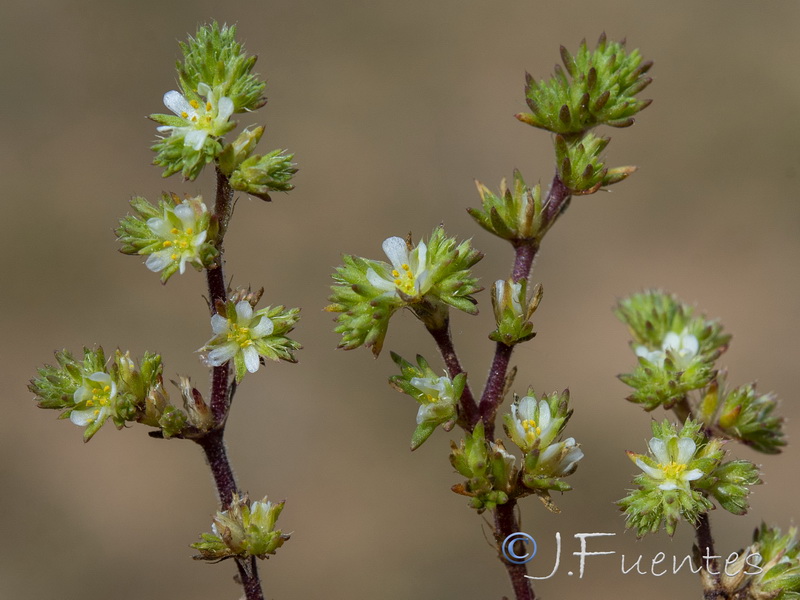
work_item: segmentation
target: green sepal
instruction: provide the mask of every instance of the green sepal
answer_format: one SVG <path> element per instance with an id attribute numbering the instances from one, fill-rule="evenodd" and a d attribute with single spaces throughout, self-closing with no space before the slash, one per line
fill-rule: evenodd
<path id="1" fill-rule="evenodd" d="M 38 407 L 48 409 L 66 410 L 59 418 L 67 418 L 71 409 L 75 404 L 73 396 L 75 392 L 82 384 L 84 378 L 96 372 L 104 372 L 106 364 L 105 354 L 102 347 L 91 349 L 84 347 L 84 356 L 82 361 L 77 361 L 69 351 L 63 350 L 56 352 L 55 356 L 58 366 L 45 365 L 37 370 L 39 376 L 29 382 L 28 388 L 35 396 Z"/>
<path id="2" fill-rule="evenodd" d="M 412 451 L 418 448 L 430 437 L 437 427 L 437 424 L 433 422 L 423 422 L 416 427 L 412 435 L 411 446 Z"/>
<path id="3" fill-rule="evenodd" d="M 601 159 L 601 154 L 609 142 L 611 138 L 597 136 L 590 132 L 581 137 L 569 140 L 560 134 L 555 136 L 555 147 L 557 174 L 562 183 L 575 195 L 588 195 L 594 193 L 603 187 L 622 181 L 635 171 L 635 167 L 620 167 L 610 170 L 605 166 Z"/>
<path id="4" fill-rule="evenodd" d="M 433 231 L 428 242 L 428 247 L 430 271 L 429 275 L 432 285 L 427 295 L 431 296 L 459 310 L 473 315 L 478 313 L 477 302 L 472 295 L 484 289 L 477 284 L 477 278 L 472 275 L 469 269 L 483 258 L 483 254 L 471 247 L 471 240 L 466 240 L 460 243 L 456 239 L 447 236 L 442 226 L 438 226 Z"/>
<path id="5" fill-rule="evenodd" d="M 536 335 L 533 329 L 533 324 L 530 320 L 542 299 L 543 289 L 540 283 L 535 286 L 530 300 L 527 299 L 527 279 L 523 279 L 516 284 L 511 280 L 498 280 L 493 287 L 491 299 L 497 327 L 493 332 L 489 334 L 489 339 L 510 346 L 530 340 Z"/>
<path id="6" fill-rule="evenodd" d="M 797 600 L 800 596 L 800 545 L 797 538 L 797 527 L 791 527 L 786 535 L 782 535 L 781 530 L 776 527 L 768 527 L 763 523 L 754 531 L 754 542 L 751 549 L 761 555 L 762 560 L 759 566 L 762 570 L 753 576 L 751 584 L 751 597 L 758 598 L 768 598 L 772 600 Z"/>
<path id="7" fill-rule="evenodd" d="M 266 103 L 263 93 L 266 83 L 251 72 L 257 60 L 257 56 L 248 56 L 242 45 L 235 41 L 236 26 L 220 25 L 216 22 L 199 27 L 195 36 L 179 44 L 185 60 L 176 64 L 181 88 L 187 99 L 203 100 L 197 94 L 198 85 L 203 82 L 213 88 L 220 88 L 222 96 L 231 98 L 236 113 L 256 110 Z"/>
<path id="8" fill-rule="evenodd" d="M 264 155 L 254 155 L 241 162 L 231 174 L 229 183 L 233 189 L 244 192 L 267 201 L 271 200 L 269 192 L 280 191 L 286 192 L 294 189 L 291 179 L 298 169 L 292 161 L 294 155 L 279 149 Z"/>
<path id="9" fill-rule="evenodd" d="M 563 46 L 561 52 L 566 72 L 557 64 L 553 77 L 548 81 L 535 81 L 530 75 L 526 75 L 526 100 L 531 113 L 519 113 L 516 117 L 524 123 L 559 134 L 578 137 L 597 125 L 604 124 L 616 127 L 632 126 L 634 115 L 650 105 L 651 100 L 638 100 L 635 96 L 651 83 L 651 78 L 644 76 L 652 66 L 652 62 L 643 62 L 639 50 L 627 51 L 622 43 L 608 42 L 604 33 L 600 38 L 594 51 L 589 51 L 585 41 L 581 43 L 578 53 L 573 56 Z"/>

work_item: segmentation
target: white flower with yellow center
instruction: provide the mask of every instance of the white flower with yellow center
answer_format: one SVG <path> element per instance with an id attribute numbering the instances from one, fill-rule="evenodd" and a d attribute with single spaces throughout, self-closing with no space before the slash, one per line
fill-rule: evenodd
<path id="1" fill-rule="evenodd" d="M 399 292 L 407 297 L 420 298 L 430 289 L 430 280 L 427 261 L 427 247 L 424 242 L 420 242 L 411 252 L 405 240 L 399 237 L 390 237 L 383 242 L 382 247 L 393 267 L 388 277 L 381 277 L 371 267 L 366 274 L 367 280 L 375 287 L 386 292 Z"/>
<path id="2" fill-rule="evenodd" d="M 426 422 L 442 422 L 451 419 L 455 414 L 456 399 L 452 381 L 447 377 L 413 377 L 408 382 L 424 394 L 420 400 L 420 405 L 416 419 L 417 425 Z"/>
<path id="3" fill-rule="evenodd" d="M 563 441 L 549 446 L 541 453 L 537 464 L 537 468 L 548 473 L 551 477 L 564 477 L 574 472 L 577 462 L 583 458 L 584 454 L 574 439 L 570 437 Z"/>
<path id="4" fill-rule="evenodd" d="M 532 396 L 526 396 L 511 406 L 511 418 L 507 421 L 511 425 L 509 433 L 514 443 L 518 445 L 523 452 L 529 452 L 537 440 L 541 439 L 540 446 L 544 447 L 551 443 L 557 434 L 558 421 L 552 418 L 550 406 L 546 400 L 538 400 Z"/>
<path id="5" fill-rule="evenodd" d="M 198 224 L 202 215 L 207 212 L 207 208 L 200 197 L 185 200 L 174 207 L 167 205 L 161 218 L 149 218 L 146 224 L 150 230 L 161 242 L 162 249 L 149 254 L 145 264 L 151 271 L 160 272 L 173 263 L 179 263 L 179 273 L 184 274 L 187 261 L 203 266 L 199 252 L 207 237 L 207 230 L 201 230 Z"/>
<path id="6" fill-rule="evenodd" d="M 76 407 L 70 414 L 70 421 L 79 426 L 86 426 L 94 424 L 99 421 L 100 423 L 113 414 L 117 390 L 117 386 L 109 374 L 102 372 L 96 372 L 84 379 L 82 385 L 75 391 L 73 397 Z"/>
<path id="7" fill-rule="evenodd" d="M 252 307 L 248 301 L 244 300 L 237 302 L 233 314 L 226 317 L 216 313 L 211 319 L 211 326 L 215 337 L 210 340 L 202 350 L 210 350 L 205 359 L 206 364 L 213 367 L 221 366 L 230 360 L 241 361 L 248 372 L 253 373 L 259 369 L 260 363 L 260 355 L 264 353 L 262 346 L 265 342 L 264 338 L 270 336 L 274 330 L 274 324 L 271 319 L 260 312 L 254 312 Z M 241 370 L 237 368 L 237 374 Z"/>
<path id="8" fill-rule="evenodd" d="M 645 461 L 645 457 L 630 452 L 629 455 L 633 461 L 646 475 L 660 482 L 658 486 L 663 491 L 681 489 L 690 492 L 690 482 L 705 476 L 701 469 L 689 469 L 688 465 L 695 455 L 697 448 L 695 441 L 687 437 L 672 436 L 666 440 L 654 437 L 647 443 L 653 456 L 654 466 Z"/>
<path id="9" fill-rule="evenodd" d="M 208 135 L 221 136 L 230 129 L 229 119 L 234 111 L 234 102 L 229 98 L 221 95 L 204 83 L 199 83 L 197 90 L 198 95 L 207 98 L 204 104 L 194 99 L 188 100 L 179 91 L 171 90 L 165 94 L 163 100 L 166 107 L 186 122 L 185 126 L 163 125 L 156 128 L 160 132 L 170 132 L 184 135 L 184 145 L 199 151 L 203 146 Z"/>
<path id="10" fill-rule="evenodd" d="M 677 368 L 685 368 L 697 354 L 699 350 L 699 343 L 696 337 L 684 329 L 680 334 L 675 332 L 670 332 L 665 335 L 661 349 L 650 350 L 645 346 L 638 346 L 635 350 L 635 354 L 662 368 L 668 352 L 671 352 L 676 361 Z"/>

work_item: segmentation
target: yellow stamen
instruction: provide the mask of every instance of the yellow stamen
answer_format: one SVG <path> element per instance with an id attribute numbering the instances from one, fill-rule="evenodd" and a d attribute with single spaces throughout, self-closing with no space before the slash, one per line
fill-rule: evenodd
<path id="1" fill-rule="evenodd" d="M 189 116 L 187 112 L 183 111 L 182 110 L 181 115 L 185 120 Z"/>
<path id="2" fill-rule="evenodd" d="M 172 242 L 168 240 L 165 240 L 162 245 L 164 248 L 168 248 L 168 247 L 172 246 Z"/>
<path id="3" fill-rule="evenodd" d="M 206 105 L 206 110 L 207 112 L 212 110 L 212 106 L 210 102 L 207 102 Z"/>
<path id="4" fill-rule="evenodd" d="M 189 101 L 189 103 L 192 107 L 196 109 L 199 108 L 199 103 L 194 99 L 193 99 Z"/>
<path id="5" fill-rule="evenodd" d="M 180 232 L 179 231 L 177 228 L 172 228 L 170 231 L 171 234 L 176 235 Z"/>

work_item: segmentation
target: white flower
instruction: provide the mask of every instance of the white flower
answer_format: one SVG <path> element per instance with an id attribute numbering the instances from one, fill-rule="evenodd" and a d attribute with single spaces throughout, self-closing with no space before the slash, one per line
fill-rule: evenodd
<path id="1" fill-rule="evenodd" d="M 530 451 L 537 439 L 541 439 L 540 446 L 546 446 L 554 439 L 558 432 L 559 420 L 553 419 L 550 407 L 545 399 L 538 400 L 532 396 L 526 396 L 511 406 L 511 418 L 506 420 L 510 425 L 509 433 L 515 443 L 525 452 Z"/>
<path id="2" fill-rule="evenodd" d="M 538 468 L 544 470 L 549 473 L 554 477 L 563 477 L 571 474 L 576 469 L 576 463 L 584 457 L 584 454 L 573 438 L 568 438 L 562 442 L 548 446 L 540 455 L 538 463 Z"/>
<path id="3" fill-rule="evenodd" d="M 274 330 L 274 323 L 262 311 L 254 312 L 252 307 L 248 301 L 242 300 L 235 304 L 235 309 L 231 311 L 232 303 L 228 303 L 228 318 L 216 313 L 211 319 L 212 332 L 216 335 L 200 350 L 210 350 L 205 359 L 206 364 L 213 367 L 220 366 L 232 359 L 236 362 L 237 380 L 241 380 L 245 367 L 248 372 L 253 373 L 257 371 L 260 365 L 260 355 L 264 353 L 262 346 L 265 342 L 265 338 L 271 335 Z"/>
<path id="4" fill-rule="evenodd" d="M 393 292 L 398 291 L 407 296 L 418 298 L 425 294 L 430 286 L 430 280 L 427 261 L 427 247 L 424 242 L 420 242 L 410 253 L 406 241 L 399 237 L 390 237 L 383 242 L 382 247 L 393 267 L 389 277 L 381 277 L 371 267 L 366 274 L 367 280 L 374 286 L 387 292 Z"/>
<path id="5" fill-rule="evenodd" d="M 635 350 L 635 354 L 662 368 L 668 352 L 671 352 L 676 362 L 677 368 L 685 368 L 697 354 L 699 350 L 699 343 L 696 337 L 684 329 L 680 334 L 673 332 L 666 333 L 660 349 L 650 350 L 644 346 L 638 346 Z"/>
<path id="6" fill-rule="evenodd" d="M 184 145 L 189 146 L 198 151 L 202 148 L 208 135 L 221 136 L 229 129 L 229 119 L 234 110 L 233 100 L 225 96 L 220 96 L 205 83 L 200 83 L 197 90 L 198 94 L 206 98 L 206 102 L 202 104 L 196 100 L 188 100 L 180 92 L 173 90 L 166 93 L 163 99 L 165 106 L 175 114 L 185 120 L 187 124 L 183 126 L 164 125 L 157 127 L 158 131 L 184 135 Z"/>
<path id="7" fill-rule="evenodd" d="M 420 400 L 420 405 L 416 419 L 417 425 L 427 421 L 440 423 L 451 419 L 455 414 L 456 399 L 452 381 L 447 377 L 414 377 L 409 380 L 410 384 L 422 392 L 425 396 Z"/>
<path id="8" fill-rule="evenodd" d="M 199 223 L 202 216 L 207 212 L 207 208 L 200 197 L 183 200 L 181 204 L 173 207 L 165 204 L 163 218 L 149 218 L 146 224 L 150 230 L 161 242 L 162 249 L 151 253 L 148 257 L 145 264 L 151 271 L 160 272 L 173 263 L 179 263 L 179 273 L 184 274 L 187 261 L 203 266 L 200 251 L 207 237 L 207 232 Z"/>
<path id="9" fill-rule="evenodd" d="M 70 414 L 70 421 L 79 426 L 86 426 L 94 424 L 99 420 L 100 424 L 113 414 L 117 390 L 117 386 L 109 374 L 102 372 L 95 372 L 83 381 L 82 385 L 75 391 L 73 397 L 76 407 Z"/>
<path id="10" fill-rule="evenodd" d="M 665 440 L 654 437 L 647 443 L 656 463 L 655 467 L 650 465 L 639 455 L 631 454 L 632 460 L 645 474 L 654 479 L 661 482 L 658 487 L 663 490 L 669 490 L 682 489 L 688 492 L 690 488 L 690 482 L 705 476 L 701 469 L 688 469 L 688 464 L 694 457 L 697 447 L 692 438 L 673 436 Z"/>
<path id="11" fill-rule="evenodd" d="M 510 307 L 515 316 L 524 314 L 520 299 L 522 284 L 504 280 L 497 280 L 494 285 L 494 291 L 492 299 L 495 315 L 498 322 L 502 320 L 502 314 L 505 308 Z"/>

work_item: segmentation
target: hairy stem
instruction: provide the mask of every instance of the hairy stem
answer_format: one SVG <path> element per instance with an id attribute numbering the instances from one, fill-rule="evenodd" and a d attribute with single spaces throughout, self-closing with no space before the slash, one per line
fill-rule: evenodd
<path id="1" fill-rule="evenodd" d="M 495 539 L 499 547 L 507 537 L 520 529 L 514 512 L 516 505 L 516 500 L 511 499 L 507 503 L 497 506 L 494 511 L 495 523 Z M 535 600 L 535 594 L 530 584 L 530 580 L 526 578 L 527 572 L 526 564 L 516 564 L 508 562 L 502 555 L 500 557 L 506 567 L 514 592 L 516 600 Z"/>
<path id="2" fill-rule="evenodd" d="M 449 375 L 451 379 L 462 373 L 465 373 L 456 354 L 450 332 L 449 319 L 446 319 L 443 326 L 435 328 L 428 328 L 438 347 L 445 363 Z M 468 431 L 472 431 L 479 418 L 477 405 L 468 383 L 467 383 L 462 393 L 460 402 L 462 417 L 467 427 Z"/>

